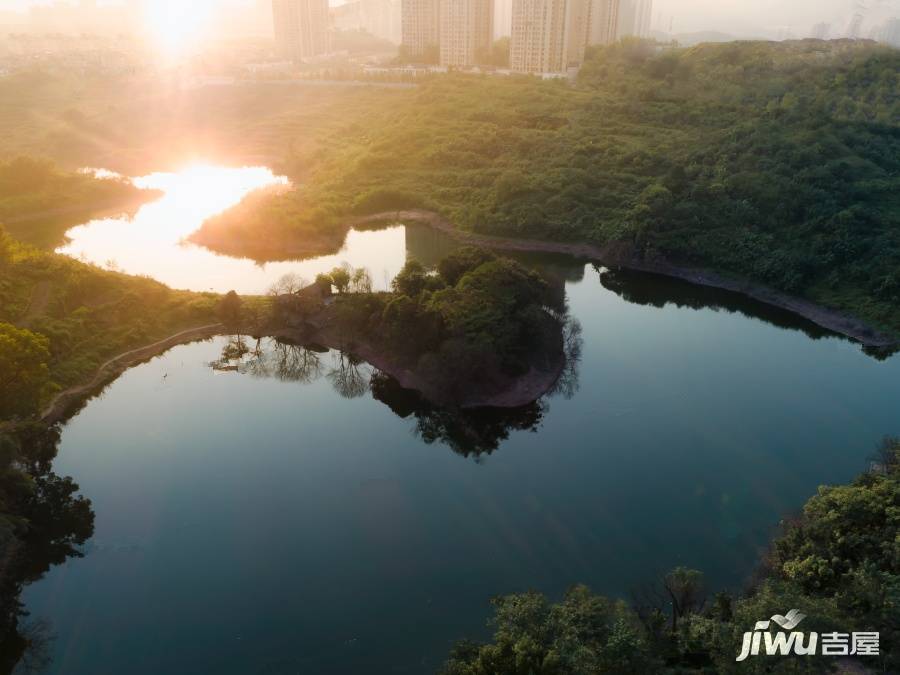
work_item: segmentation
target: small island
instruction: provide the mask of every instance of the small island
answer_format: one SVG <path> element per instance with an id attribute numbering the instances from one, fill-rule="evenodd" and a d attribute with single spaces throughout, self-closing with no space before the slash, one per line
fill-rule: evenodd
<path id="1" fill-rule="evenodd" d="M 514 261 L 477 248 L 466 247 L 443 259 L 432 273 L 415 261 L 409 261 L 393 282 L 391 292 L 373 292 L 371 279 L 366 269 L 337 268 L 308 286 L 288 276 L 273 288 L 275 300 L 271 319 L 256 332 L 300 343 L 316 343 L 350 353 L 393 377 L 405 389 L 415 390 L 434 404 L 464 408 L 517 408 L 534 402 L 555 387 L 571 354 L 571 334 L 578 331 L 560 307 L 555 309 L 549 285 L 537 274 Z"/>

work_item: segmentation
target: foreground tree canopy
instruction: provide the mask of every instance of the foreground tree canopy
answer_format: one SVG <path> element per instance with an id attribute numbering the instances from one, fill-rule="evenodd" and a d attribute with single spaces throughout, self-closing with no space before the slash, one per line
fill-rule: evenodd
<path id="1" fill-rule="evenodd" d="M 48 363 L 50 356 L 48 338 L 24 329 L 20 330 L 10 324 L 0 323 L 0 420 L 15 415 L 28 415 L 35 410 L 47 392 L 50 384 L 50 374 Z"/>
<path id="2" fill-rule="evenodd" d="M 444 675 L 565 675 L 705 672 L 712 673 L 823 673 L 833 664 L 828 657 L 761 658 L 754 662 L 735 663 L 744 632 L 751 631 L 757 622 L 798 607 L 807 616 L 801 629 L 821 633 L 879 631 L 881 655 L 864 657 L 862 664 L 879 672 L 896 672 L 900 665 L 900 607 L 900 548 L 900 439 L 888 438 L 880 445 L 872 469 L 847 486 L 824 487 L 807 502 L 802 515 L 775 540 L 755 586 L 737 598 L 721 592 L 708 598 L 700 571 L 678 568 L 634 595 L 631 605 L 597 596 L 581 585 L 572 588 L 561 602 L 554 604 L 538 593 L 521 593 L 494 599 L 493 640 L 486 645 L 463 640 L 452 651 L 443 671 Z"/>

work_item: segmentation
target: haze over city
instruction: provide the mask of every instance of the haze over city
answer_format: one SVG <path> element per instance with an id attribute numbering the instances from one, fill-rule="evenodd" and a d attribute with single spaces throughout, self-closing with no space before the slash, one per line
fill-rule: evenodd
<path id="1" fill-rule="evenodd" d="M 864 21 L 863 34 L 892 17 L 900 17 L 900 0 L 807 0 L 784 2 L 777 0 L 654 0 L 651 27 L 656 32 L 677 34 L 707 32 L 716 32 L 741 38 L 781 39 L 787 37 L 806 37 L 814 34 L 814 28 L 820 24 L 828 24 L 830 37 L 846 36 L 855 14 L 863 7 Z M 97 13 L 96 25 L 91 26 L 86 9 L 95 5 L 100 8 L 130 5 L 135 8 L 152 4 L 157 12 L 184 14 L 189 3 L 192 16 L 199 12 L 208 16 L 202 33 L 205 37 L 220 36 L 262 35 L 271 24 L 271 2 L 252 0 L 210 0 L 187 3 L 176 0 L 155 0 L 151 3 L 140 0 L 99 0 L 95 2 L 74 0 L 1 0 L 0 5 L 0 30 L 4 25 L 19 28 L 61 30 L 67 26 L 60 20 L 64 14 L 44 11 L 29 18 L 27 14 L 31 8 L 81 7 L 84 14 L 76 25 L 80 29 L 114 30 L 122 28 L 122 24 L 115 25 Z M 329 0 L 332 7 L 348 4 L 337 0 Z M 136 9 L 134 16 L 147 13 Z M 139 21 L 134 27 L 141 31 Z"/>
<path id="2" fill-rule="evenodd" d="M 900 94 L 900 0 L 0 0 L 0 675 L 603 675 L 900 674 Z"/>

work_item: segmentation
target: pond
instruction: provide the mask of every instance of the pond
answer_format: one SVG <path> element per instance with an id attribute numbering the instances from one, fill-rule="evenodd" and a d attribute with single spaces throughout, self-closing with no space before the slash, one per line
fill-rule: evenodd
<path id="1" fill-rule="evenodd" d="M 525 259 L 556 284 L 584 331 L 577 381 L 531 408 L 503 413 L 483 411 L 461 419 L 430 408 L 366 367 L 332 351 L 264 341 L 234 370 L 213 369 L 230 337 L 181 346 L 123 375 L 65 426 L 55 470 L 73 477 L 93 503 L 97 528 L 82 557 L 58 566 L 23 595 L 29 612 L 53 626 L 52 672 L 70 674 L 434 672 L 457 638 L 485 638 L 490 596 L 535 588 L 557 597 L 572 583 L 586 583 L 598 592 L 620 597 L 679 564 L 704 570 L 710 589 L 737 588 L 748 578 L 780 519 L 796 511 L 821 484 L 845 482 L 867 467 L 866 458 L 881 435 L 900 433 L 900 357 L 876 361 L 850 342 L 787 314 L 729 294 L 653 276 L 611 271 L 565 257 L 532 256 Z M 420 228 L 399 226 L 347 243 L 356 264 L 393 273 L 408 255 L 432 264 L 454 245 L 441 235 Z M 181 286 L 225 288 L 227 265 L 235 265 L 233 288 L 258 290 L 269 281 L 242 262 L 221 258 L 222 277 L 214 284 L 185 276 Z M 143 269 L 169 283 L 195 270 Z M 278 267 L 306 275 L 321 260 Z"/>

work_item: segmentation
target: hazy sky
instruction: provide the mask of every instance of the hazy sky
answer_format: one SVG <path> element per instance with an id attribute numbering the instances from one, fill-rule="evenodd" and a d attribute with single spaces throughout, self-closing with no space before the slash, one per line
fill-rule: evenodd
<path id="1" fill-rule="evenodd" d="M 691 32 L 701 30 L 719 30 L 743 35 L 758 30 L 772 31 L 787 27 L 801 36 L 812 25 L 819 22 L 833 23 L 835 31 L 846 28 L 853 11 L 854 0 L 654 0 L 654 28 L 667 29 L 672 18 L 674 32 Z M 900 14 L 900 0 L 866 0 L 873 18 Z"/>
<path id="2" fill-rule="evenodd" d="M 833 24 L 832 35 L 840 35 L 849 23 L 855 0 L 654 0 L 653 25 L 656 30 L 668 30 L 670 24 L 675 32 L 691 32 L 703 30 L 715 30 L 746 36 L 756 32 L 768 34 L 788 29 L 797 36 L 805 36 L 814 23 L 825 22 Z M 862 0 L 869 8 L 869 22 L 879 22 L 889 16 L 900 16 L 900 0 Z M 54 0 L 0 0 L 0 9 L 13 9 L 22 10 L 34 4 L 48 4 Z M 251 4 L 258 0 L 220 0 L 224 5 Z M 98 4 L 112 4 L 117 0 L 98 0 Z M 342 4 L 344 0 L 331 0 L 331 5 Z"/>

